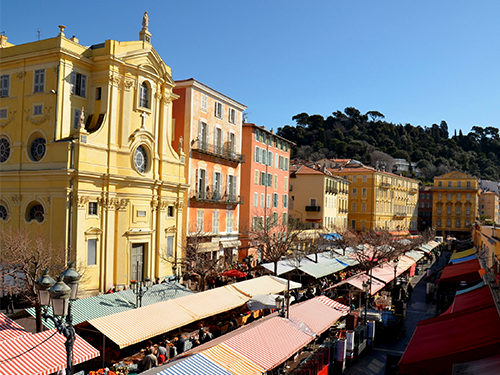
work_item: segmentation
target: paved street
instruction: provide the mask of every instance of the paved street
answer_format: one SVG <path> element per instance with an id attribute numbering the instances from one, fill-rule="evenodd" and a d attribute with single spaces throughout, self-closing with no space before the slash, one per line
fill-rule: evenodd
<path id="1" fill-rule="evenodd" d="M 444 266 L 446 261 L 445 256 L 441 256 L 438 265 L 435 261 L 433 264 L 424 265 L 419 275 L 412 278 L 411 282 L 414 287 L 414 291 L 407 307 L 407 314 L 405 322 L 405 332 L 399 341 L 392 343 L 376 343 L 372 352 L 364 355 L 356 362 L 346 368 L 345 375 L 383 375 L 385 370 L 387 355 L 394 355 L 398 356 L 402 355 L 410 340 L 414 332 L 419 321 L 427 319 L 436 316 L 435 304 L 426 301 L 426 282 L 422 279 L 426 276 L 426 271 L 429 267 L 433 270 Z"/>

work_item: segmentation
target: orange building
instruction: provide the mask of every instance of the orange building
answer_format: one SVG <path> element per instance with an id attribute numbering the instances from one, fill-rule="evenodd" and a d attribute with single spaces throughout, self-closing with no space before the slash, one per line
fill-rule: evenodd
<path id="1" fill-rule="evenodd" d="M 277 232 L 285 229 L 288 223 L 289 187 L 289 171 L 290 147 L 293 143 L 255 124 L 245 123 L 243 127 L 243 140 L 242 153 L 247 156 L 245 162 L 242 166 L 241 181 L 241 194 L 244 198 L 245 203 L 240 210 L 240 227 L 242 233 L 257 229 L 261 225 L 270 219 Z M 257 248 L 243 237 L 239 257 L 242 259 L 251 255 L 254 259 L 258 259 Z"/>
<path id="2" fill-rule="evenodd" d="M 242 202 L 240 195 L 240 166 L 244 159 L 241 148 L 242 113 L 247 107 L 240 103 L 193 79 L 175 81 L 176 85 L 173 91 L 180 97 L 174 101 L 173 112 L 175 139 L 180 141 L 172 146 L 186 153 L 186 182 L 190 185 L 187 198 L 188 206 L 184 226 L 188 242 L 203 242 L 198 247 L 199 251 L 210 252 L 212 257 L 225 257 L 225 261 L 229 263 L 235 259 L 240 242 L 238 238 L 239 228 L 238 222 L 239 214 L 239 206 Z"/>

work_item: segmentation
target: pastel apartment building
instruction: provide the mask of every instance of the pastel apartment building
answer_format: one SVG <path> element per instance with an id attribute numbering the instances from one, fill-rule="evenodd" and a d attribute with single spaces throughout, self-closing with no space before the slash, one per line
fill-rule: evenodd
<path id="1" fill-rule="evenodd" d="M 189 185 L 186 198 L 187 206 L 184 225 L 188 243 L 197 243 L 197 250 L 213 257 L 223 257 L 228 264 L 237 258 L 239 245 L 239 214 L 240 206 L 243 202 L 240 191 L 241 166 L 245 159 L 242 149 L 242 115 L 246 106 L 194 79 L 176 81 L 173 91 L 179 98 L 174 101 L 173 114 L 175 126 L 175 137 L 172 146 L 181 148 L 186 155 L 185 180 Z"/>

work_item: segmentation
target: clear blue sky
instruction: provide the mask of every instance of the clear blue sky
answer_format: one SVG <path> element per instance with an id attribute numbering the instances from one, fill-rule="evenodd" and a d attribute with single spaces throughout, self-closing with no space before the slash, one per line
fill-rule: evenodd
<path id="1" fill-rule="evenodd" d="M 289 1 L 279 0 L 219 0 L 97 1 L 68 1 L 1 0 L 0 28 L 15 45 L 37 40 L 37 29 L 41 32 L 41 39 L 57 36 L 59 23 L 66 26 L 66 37 L 77 36 L 83 45 L 98 44 L 109 38 L 124 41 L 137 39 L 144 11 L 148 10 L 153 45 L 173 72 L 174 80 L 194 78 L 248 106 L 249 121 L 275 129 L 286 124 L 294 124 L 291 117 L 302 112 L 326 116 L 351 105 L 364 113 L 373 109 L 383 113 L 389 122 L 427 126 L 445 119 L 451 131 L 461 128 L 466 134 L 473 125 L 498 127 L 500 78 L 500 42 L 500 1 L 358 0 Z"/>

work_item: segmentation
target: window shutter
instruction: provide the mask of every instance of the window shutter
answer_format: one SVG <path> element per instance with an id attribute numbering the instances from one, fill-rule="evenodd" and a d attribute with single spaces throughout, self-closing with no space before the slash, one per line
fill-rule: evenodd
<path id="1" fill-rule="evenodd" d="M 1 96 L 4 97 L 10 96 L 9 95 L 9 75 L 2 75 L 1 78 Z"/>
<path id="2" fill-rule="evenodd" d="M 77 73 L 76 72 L 72 72 L 71 75 L 71 93 L 75 94 L 76 81 L 76 77 Z"/>
<path id="3" fill-rule="evenodd" d="M 85 97 L 86 97 L 86 76 L 82 74 L 81 77 L 81 83 L 80 96 Z"/>

